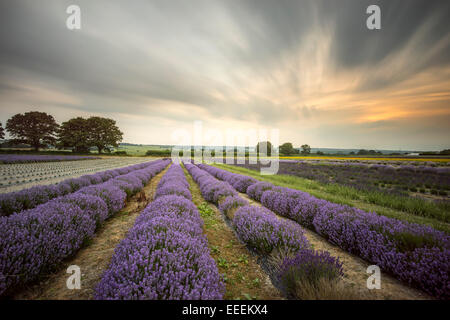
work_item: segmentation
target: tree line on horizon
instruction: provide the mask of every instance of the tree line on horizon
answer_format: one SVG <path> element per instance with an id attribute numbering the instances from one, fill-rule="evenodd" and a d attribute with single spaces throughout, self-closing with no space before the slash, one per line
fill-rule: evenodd
<path id="1" fill-rule="evenodd" d="M 76 117 L 64 122 L 60 125 L 56 122 L 53 116 L 43 112 L 32 111 L 22 114 L 16 114 L 6 121 L 5 130 L 0 122 L 0 139 L 4 139 L 6 129 L 12 138 L 9 143 L 17 144 L 21 143 L 30 145 L 36 152 L 41 148 L 46 147 L 50 145 L 60 149 L 72 148 L 73 152 L 82 153 L 89 153 L 91 147 L 97 147 L 99 153 L 107 149 L 111 146 L 118 147 L 119 142 L 122 141 L 123 133 L 117 126 L 115 120 L 96 116 L 88 117 L 90 118 Z"/>
<path id="2" fill-rule="evenodd" d="M 123 138 L 123 134 L 117 126 L 115 120 L 103 117 L 93 116 L 88 118 L 78 117 L 66 121 L 59 125 L 52 116 L 44 112 L 32 111 L 22 114 L 16 114 L 7 121 L 4 129 L 0 121 L 0 139 L 4 139 L 5 135 L 5 128 L 13 139 L 9 143 L 16 144 L 24 143 L 32 146 L 37 152 L 41 147 L 53 146 L 59 149 L 65 149 L 70 148 L 73 152 L 80 153 L 88 153 L 92 147 L 96 147 L 101 154 L 103 150 L 110 151 L 109 147 L 118 147 Z M 294 148 L 292 142 L 287 142 L 279 145 L 279 154 L 288 156 L 297 154 L 306 155 L 311 154 L 311 147 L 307 144 L 300 145 L 300 148 Z M 260 150 L 265 151 L 268 156 L 272 156 L 273 144 L 269 141 L 260 141 L 256 146 L 256 152 L 259 156 Z M 350 152 L 349 155 L 383 155 L 380 151 L 362 149 L 357 152 Z M 439 152 L 421 152 L 420 155 L 450 155 L 450 149 L 446 149 Z M 153 155 L 158 154 L 170 155 L 171 150 L 149 150 L 146 155 Z M 322 152 L 317 150 L 316 155 L 326 155 Z M 245 154 L 248 156 L 249 152 L 246 150 Z M 237 148 L 235 148 L 235 154 L 237 154 Z"/>

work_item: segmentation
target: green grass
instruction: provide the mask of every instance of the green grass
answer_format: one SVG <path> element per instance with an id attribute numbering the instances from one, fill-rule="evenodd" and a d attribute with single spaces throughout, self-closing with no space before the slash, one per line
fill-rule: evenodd
<path id="1" fill-rule="evenodd" d="M 322 199 L 332 202 L 352 206 L 367 211 L 376 212 L 377 214 L 410 222 L 415 223 L 428 225 L 440 230 L 450 233 L 450 225 L 437 218 L 448 219 L 449 211 L 442 210 L 430 203 L 423 206 L 423 202 L 415 201 L 418 199 L 401 197 L 381 193 L 357 190 L 351 187 L 335 184 L 324 184 L 316 181 L 294 176 L 284 175 L 261 175 L 256 171 L 236 166 L 221 164 L 215 164 L 215 166 L 232 172 L 247 175 L 261 181 L 266 181 L 278 186 L 291 188 L 307 192 L 316 197 Z M 419 215 L 424 211 L 432 214 L 428 215 Z"/>
<path id="2" fill-rule="evenodd" d="M 211 208 L 207 202 L 204 202 L 197 206 L 197 207 L 202 218 L 205 224 L 205 227 L 210 228 L 214 228 L 217 223 L 216 218 L 215 218 L 213 209 Z"/>
<path id="3" fill-rule="evenodd" d="M 126 151 L 128 155 L 137 156 L 144 156 L 148 150 L 162 150 L 162 149 L 156 146 L 147 146 L 149 145 L 135 146 L 123 145 L 114 149 L 117 151 Z"/>

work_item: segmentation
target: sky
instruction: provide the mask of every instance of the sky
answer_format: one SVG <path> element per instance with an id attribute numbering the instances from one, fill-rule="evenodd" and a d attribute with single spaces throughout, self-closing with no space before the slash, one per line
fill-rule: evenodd
<path id="1" fill-rule="evenodd" d="M 124 142 L 144 144 L 176 144 L 173 133 L 181 128 L 192 134 L 194 121 L 201 121 L 204 130 L 279 130 L 279 143 L 290 141 L 297 147 L 306 143 L 313 147 L 421 150 L 439 150 L 450 147 L 450 2 L 427 0 L 369 0 L 288 1 L 278 0 L 191 0 L 187 1 L 161 0 L 88 0 L 1 0 L 0 5 L 0 121 L 3 125 L 13 114 L 40 110 L 52 114 L 59 123 L 74 117 L 102 116 L 114 119 L 124 134 Z M 69 30 L 66 26 L 67 6 L 77 4 L 81 10 L 81 30 Z M 377 4 L 381 10 L 381 30 L 369 30 L 366 26 L 367 6 Z"/>

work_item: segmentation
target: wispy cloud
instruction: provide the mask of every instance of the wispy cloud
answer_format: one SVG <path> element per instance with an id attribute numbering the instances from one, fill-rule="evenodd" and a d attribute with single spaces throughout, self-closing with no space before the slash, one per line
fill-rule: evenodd
<path id="1" fill-rule="evenodd" d="M 4 0 L 0 5 L 0 102 L 2 123 L 15 113 L 36 109 L 51 112 L 60 122 L 76 115 L 103 115 L 115 118 L 125 133 L 125 141 L 141 143 L 171 143 L 170 132 L 181 127 L 189 128 L 194 120 L 203 120 L 206 125 L 217 128 L 240 127 L 278 127 L 283 140 L 323 147 L 350 147 L 436 149 L 448 147 L 450 107 L 450 27 L 447 21 L 450 11 L 450 2 L 444 1 L 410 0 L 407 5 L 400 1 L 327 1 L 323 0 L 273 1 L 268 0 L 184 1 L 78 1 L 82 11 L 82 30 L 70 31 L 65 28 L 66 8 L 72 1 L 49 1 Z M 365 26 L 366 6 L 378 3 L 382 11 L 382 30 L 370 31 Z"/>

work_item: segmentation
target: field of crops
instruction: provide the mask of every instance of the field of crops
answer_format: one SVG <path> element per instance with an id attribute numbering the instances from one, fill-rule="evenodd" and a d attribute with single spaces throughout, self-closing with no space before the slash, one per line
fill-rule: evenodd
<path id="1" fill-rule="evenodd" d="M 379 164 L 355 162 L 334 162 L 322 161 L 318 162 L 287 160 L 280 160 L 277 176 L 282 177 L 290 176 L 297 177 L 309 182 L 314 181 L 316 188 L 322 188 L 327 190 L 329 194 L 347 194 L 346 196 L 354 200 L 363 199 L 369 203 L 406 213 L 413 216 L 426 218 L 445 223 L 450 222 L 450 167 L 442 165 L 409 165 L 394 163 Z M 259 171 L 262 165 L 245 163 L 235 165 L 241 168 L 249 169 L 255 172 Z"/>
<path id="2" fill-rule="evenodd" d="M 440 196 L 444 199 L 449 199 L 450 185 L 450 167 L 446 166 L 431 166 L 379 164 L 367 164 L 359 162 L 321 162 L 315 163 L 304 161 L 297 161 L 281 160 L 278 174 L 286 174 L 298 176 L 319 181 L 323 183 L 336 183 L 351 186 L 359 189 L 385 191 L 391 193 L 408 196 L 412 193 L 417 193 L 423 196 L 429 195 Z M 250 169 L 259 170 L 261 166 L 257 164 L 247 164 L 242 166 Z"/>
<path id="3" fill-rule="evenodd" d="M 87 156 L 70 156 L 48 155 L 24 155 L 6 154 L 4 155 L 0 155 L 0 163 L 8 164 L 23 163 L 45 162 L 64 161 L 89 160 L 92 159 L 99 159 L 99 157 Z"/>
<path id="4" fill-rule="evenodd" d="M 4 193 L 19 190 L 37 185 L 41 185 L 60 182 L 69 178 L 75 178 L 80 176 L 110 169 L 114 169 L 144 162 L 149 160 L 144 158 L 105 158 L 101 159 L 97 159 L 78 161 L 44 162 L 5 164 L 0 165 L 0 193 Z"/>
<path id="5" fill-rule="evenodd" d="M 199 300 L 222 299 L 311 299 L 449 299 L 450 237 L 446 233 L 424 225 L 410 223 L 317 198 L 305 192 L 279 186 L 205 164 L 173 163 L 167 159 L 139 163 L 67 179 L 53 185 L 44 185 L 2 194 L 0 201 L 0 296 L 8 298 L 31 296 L 31 288 L 38 287 L 32 298 L 44 298 L 44 293 L 67 292 L 67 288 L 57 286 L 58 281 L 64 285 L 67 277 L 63 268 L 74 263 L 79 252 L 84 256 L 99 256 L 107 262 L 101 264 L 93 263 L 99 271 L 81 286 L 87 287 L 81 296 L 74 294 L 70 298 L 104 299 Z M 371 293 L 366 287 L 366 267 L 371 264 L 381 267 L 386 288 L 378 293 Z M 109 238 L 125 220 L 127 228 L 117 241 Z M 30 164 L 36 166 L 61 165 L 66 163 Z M 107 246 L 96 250 L 100 241 Z M 97 160 L 76 161 L 80 164 Z M 67 297 L 65 293 L 55 298 Z"/>
<path id="6" fill-rule="evenodd" d="M 246 192 L 253 200 L 260 201 L 263 206 L 284 217 L 296 222 L 300 225 L 316 232 L 332 243 L 345 250 L 377 265 L 400 280 L 427 292 L 436 297 L 446 299 L 450 297 L 448 268 L 450 264 L 450 236 L 445 233 L 423 225 L 413 224 L 367 212 L 351 207 L 336 204 L 316 198 L 304 192 L 287 188 L 277 187 L 267 182 L 258 182 L 252 178 L 203 164 L 198 166 L 214 176 L 226 182 L 237 191 Z M 226 194 L 232 195 L 234 191 L 230 189 Z M 260 242 L 267 244 L 267 240 Z M 256 241 L 250 236 L 251 241 Z"/>
<path id="7" fill-rule="evenodd" d="M 106 171 L 71 181 L 48 189 L 37 197 L 33 191 L 24 192 L 21 197 L 12 196 L 10 202 L 17 206 L 13 209 L 4 206 L 7 201 L 3 198 L 2 209 L 7 208 L 11 211 L 2 211 L 8 215 L 0 218 L 0 294 L 7 294 L 15 288 L 37 279 L 40 275 L 52 271 L 65 259 L 71 256 L 83 246 L 94 234 L 97 228 L 108 218 L 120 211 L 123 207 L 127 198 L 139 191 L 154 175 L 162 170 L 169 164 L 169 160 L 157 160 L 118 169 Z"/>

